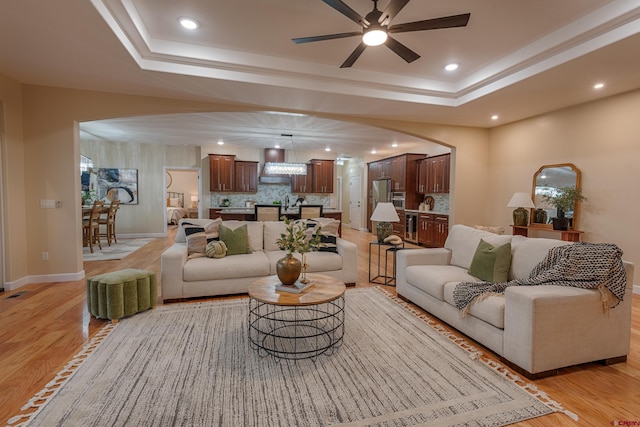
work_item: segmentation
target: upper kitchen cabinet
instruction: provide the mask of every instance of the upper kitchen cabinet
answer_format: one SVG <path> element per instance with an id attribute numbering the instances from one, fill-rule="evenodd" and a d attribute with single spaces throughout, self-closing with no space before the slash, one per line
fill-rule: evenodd
<path id="1" fill-rule="evenodd" d="M 258 162 L 250 161 L 235 161 L 234 165 L 235 171 L 235 185 L 234 187 L 236 192 L 257 193 L 258 185 Z"/>
<path id="2" fill-rule="evenodd" d="M 390 174 L 392 187 L 392 191 L 401 192 L 406 191 L 406 176 L 407 156 L 401 156 L 392 158 L 390 162 L 391 165 L 390 170 Z"/>
<path id="3" fill-rule="evenodd" d="M 234 192 L 234 183 L 235 177 L 234 173 L 235 169 L 235 155 L 223 155 L 209 154 L 210 170 L 210 192 Z"/>
<path id="4" fill-rule="evenodd" d="M 311 163 L 313 171 L 312 175 L 313 185 L 313 193 L 333 193 L 334 169 L 334 160 L 326 160 L 312 159 Z"/>
<path id="5" fill-rule="evenodd" d="M 313 166 L 308 164 L 307 165 L 307 175 L 293 175 L 291 181 L 292 193 L 313 193 Z"/>
<path id="6" fill-rule="evenodd" d="M 449 193 L 450 189 L 450 154 L 431 157 L 418 161 L 417 187 L 416 191 L 421 194 L 436 193 Z"/>

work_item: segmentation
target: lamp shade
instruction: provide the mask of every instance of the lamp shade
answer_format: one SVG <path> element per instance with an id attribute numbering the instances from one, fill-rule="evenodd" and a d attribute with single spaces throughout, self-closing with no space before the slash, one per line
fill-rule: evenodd
<path id="1" fill-rule="evenodd" d="M 399 222 L 400 220 L 393 203 L 389 202 L 381 202 L 377 204 L 375 209 L 371 217 L 371 221 L 382 222 Z"/>
<path id="2" fill-rule="evenodd" d="M 508 201 L 507 207 L 512 207 L 519 208 L 517 207 L 531 208 L 535 208 L 534 204 L 529 193 L 519 192 L 513 193 L 513 195 L 509 202 Z"/>
<path id="3" fill-rule="evenodd" d="M 198 197 L 197 195 L 193 195 L 190 197 L 191 201 L 192 202 L 198 202 Z"/>

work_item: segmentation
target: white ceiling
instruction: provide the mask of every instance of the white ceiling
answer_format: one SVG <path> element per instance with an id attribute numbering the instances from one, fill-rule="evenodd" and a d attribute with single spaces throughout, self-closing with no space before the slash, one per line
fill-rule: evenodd
<path id="1" fill-rule="evenodd" d="M 633 0 L 544 0 L 528 1 L 500 0 L 412 0 L 391 23 L 395 24 L 470 12 L 468 27 L 395 34 L 395 38 L 422 56 L 410 65 L 384 46 L 367 49 L 351 69 L 338 68 L 359 42 L 358 37 L 296 45 L 290 38 L 359 30 L 357 25 L 320 0 L 184 0 L 58 0 L 52 3 L 35 0 L 12 0 L 4 3 L 0 17 L 0 72 L 23 83 L 259 106 L 259 110 L 306 112 L 307 116 L 258 113 L 194 115 L 158 118 L 130 118 L 87 124 L 82 128 L 96 137 L 166 143 L 212 143 L 220 138 L 239 145 L 271 147 L 281 133 L 292 133 L 301 144 L 335 144 L 334 151 L 352 155 L 397 141 L 409 144 L 418 140 L 379 129 L 315 118 L 313 112 L 333 113 L 469 126 L 490 127 L 640 87 L 640 2 Z M 193 33 L 178 27 L 179 16 L 193 16 L 202 26 Z M 370 0 L 343 0 L 363 16 L 374 7 Z M 443 70 L 448 62 L 459 62 L 460 68 L 451 74 Z M 591 88 L 598 81 L 606 85 L 598 92 Z M 379 9 L 383 10 L 389 1 L 380 0 Z M 492 114 L 500 115 L 497 121 L 490 120 Z"/>

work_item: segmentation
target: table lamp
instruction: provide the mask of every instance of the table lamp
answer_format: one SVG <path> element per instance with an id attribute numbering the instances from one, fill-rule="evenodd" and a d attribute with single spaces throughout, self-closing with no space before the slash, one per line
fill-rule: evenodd
<path id="1" fill-rule="evenodd" d="M 193 208 L 197 208 L 198 206 L 198 197 L 197 195 L 193 195 L 189 198 L 191 199 L 192 207 Z"/>
<path id="2" fill-rule="evenodd" d="M 382 243 L 386 237 L 392 234 L 393 229 L 391 222 L 399 222 L 400 220 L 393 203 L 389 202 L 379 202 L 376 206 L 374 211 L 370 219 L 373 221 L 378 222 L 377 227 L 377 234 L 378 242 Z"/>
<path id="3" fill-rule="evenodd" d="M 527 208 L 536 208 L 532 201 L 531 197 L 528 193 L 520 192 L 515 192 L 512 197 L 508 203 L 507 207 L 513 207 L 517 208 L 513 212 L 513 226 L 527 226 L 529 222 L 528 216 L 529 212 Z"/>

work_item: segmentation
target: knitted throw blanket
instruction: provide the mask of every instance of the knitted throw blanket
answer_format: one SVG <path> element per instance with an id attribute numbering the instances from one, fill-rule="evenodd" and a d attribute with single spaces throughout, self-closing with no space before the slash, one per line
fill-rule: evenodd
<path id="1" fill-rule="evenodd" d="M 550 249 L 547 255 L 532 271 L 528 279 L 518 279 L 503 283 L 481 282 L 462 282 L 457 285 L 454 291 L 454 300 L 456 307 L 466 313 L 473 303 L 490 295 L 502 295 L 507 287 L 514 286 L 551 285 L 569 286 L 587 289 L 599 288 L 605 311 L 618 305 L 623 299 L 626 286 L 626 275 L 622 260 L 622 250 L 614 244 L 579 242 Z"/>

